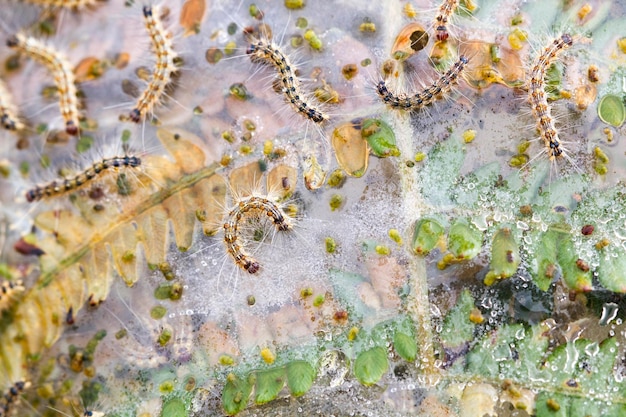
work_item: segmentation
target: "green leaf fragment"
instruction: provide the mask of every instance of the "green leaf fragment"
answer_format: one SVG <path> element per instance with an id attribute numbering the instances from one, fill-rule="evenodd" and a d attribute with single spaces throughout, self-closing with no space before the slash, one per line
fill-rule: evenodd
<path id="1" fill-rule="evenodd" d="M 450 228 L 448 235 L 448 250 L 459 260 L 466 260 L 471 259 L 480 253 L 482 245 L 482 233 L 468 223 L 464 220 L 461 219 L 456 221 Z"/>
<path id="2" fill-rule="evenodd" d="M 395 134 L 390 126 L 382 120 L 376 119 L 365 119 L 362 123 L 361 135 L 368 143 L 373 154 L 378 157 L 399 156 L 400 152 L 396 145 L 396 139 Z"/>
<path id="3" fill-rule="evenodd" d="M 252 384 L 247 380 L 242 379 L 232 374 L 230 374 L 222 392 L 222 405 L 227 415 L 233 415 L 245 409 L 252 389 Z"/>
<path id="4" fill-rule="evenodd" d="M 521 261 L 519 249 L 519 245 L 516 241 L 509 227 L 505 227 L 498 230 L 494 236 L 492 241 L 490 270 L 485 278 L 485 285 L 491 285 L 497 280 L 511 277 L 517 270 Z"/>
<path id="5" fill-rule="evenodd" d="M 417 344 L 415 338 L 399 331 L 395 333 L 393 341 L 395 352 L 396 350 L 397 354 L 405 360 L 411 362 L 415 361 L 417 354 Z"/>
<path id="6" fill-rule="evenodd" d="M 357 379 L 365 386 L 370 386 L 378 382 L 387 371 L 389 366 L 386 351 L 381 347 L 376 347 L 360 353 L 357 357 L 354 363 L 354 372 Z"/>
<path id="7" fill-rule="evenodd" d="M 311 387 L 316 376 L 316 371 L 307 361 L 294 361 L 287 364 L 286 368 L 288 388 L 295 397 L 300 396 L 306 393 Z"/>
<path id="8" fill-rule="evenodd" d="M 615 95 L 609 94 L 602 98 L 598 106 L 598 116 L 603 122 L 616 127 L 620 127 L 626 118 L 626 110 L 623 99 Z"/>
<path id="9" fill-rule="evenodd" d="M 283 367 L 279 368 L 256 372 L 255 401 L 258 404 L 264 404 L 275 399 L 285 384 L 286 375 Z"/>
<path id="10" fill-rule="evenodd" d="M 161 412 L 161 417 L 186 417 L 190 414 L 188 414 L 184 403 L 181 399 L 177 398 L 172 398 L 164 403 Z"/>
<path id="11" fill-rule="evenodd" d="M 471 294 L 468 290 L 463 290 L 456 304 L 445 317 L 441 337 L 442 342 L 446 347 L 457 348 L 472 340 L 474 334 L 475 324 L 470 321 L 470 314 L 474 306 L 474 300 Z"/>
<path id="12" fill-rule="evenodd" d="M 418 221 L 415 226 L 412 247 L 413 251 L 417 254 L 422 255 L 426 255 L 435 247 L 442 237 L 445 230 L 436 220 L 425 218 Z"/>
<path id="13" fill-rule="evenodd" d="M 557 257 L 558 262 L 561 268 L 563 279 L 569 288 L 578 291 L 590 291 L 592 288 L 592 272 L 585 262 L 579 258 L 574 247 L 573 242 L 570 235 L 564 235 L 560 241 L 559 250 Z"/>

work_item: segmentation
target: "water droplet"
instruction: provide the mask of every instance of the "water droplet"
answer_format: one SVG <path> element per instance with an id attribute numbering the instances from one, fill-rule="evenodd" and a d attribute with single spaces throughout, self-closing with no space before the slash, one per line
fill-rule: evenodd
<path id="1" fill-rule="evenodd" d="M 608 325 L 611 321 L 615 319 L 617 315 L 619 310 L 619 306 L 615 303 L 606 303 L 603 305 L 601 317 L 599 321 L 600 325 L 604 326 Z"/>

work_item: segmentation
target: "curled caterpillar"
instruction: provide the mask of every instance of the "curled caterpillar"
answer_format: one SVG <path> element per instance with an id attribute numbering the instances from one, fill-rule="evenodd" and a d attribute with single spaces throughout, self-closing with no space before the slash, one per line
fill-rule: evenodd
<path id="1" fill-rule="evenodd" d="M 536 118 L 537 126 L 544 141 L 550 160 L 563 156 L 563 150 L 560 145 L 560 139 L 552 116 L 545 89 L 545 80 L 546 71 L 562 51 L 572 46 L 574 41 L 571 35 L 564 33 L 561 37 L 554 39 L 550 46 L 546 47 L 535 61 L 531 69 L 529 91 L 528 99 L 531 106 L 533 116 Z"/>
<path id="2" fill-rule="evenodd" d="M 46 67 L 53 77 L 59 96 L 59 105 L 61 114 L 65 122 L 65 129 L 68 134 L 77 136 L 79 127 L 79 119 L 77 90 L 75 84 L 75 76 L 72 68 L 65 55 L 35 38 L 28 37 L 21 33 L 18 33 L 10 38 L 7 42 L 7 46 L 17 49 Z"/>
<path id="3" fill-rule="evenodd" d="M 249 273 L 254 274 L 260 269 L 260 265 L 258 261 L 246 253 L 244 248 L 238 242 L 239 236 L 238 231 L 241 219 L 253 213 L 263 213 L 270 218 L 278 231 L 288 231 L 293 228 L 288 215 L 283 212 L 281 208 L 266 198 L 255 196 L 251 196 L 240 200 L 234 208 L 229 212 L 227 221 L 223 224 L 224 232 L 224 241 L 228 252 L 238 266 Z"/>
<path id="4" fill-rule="evenodd" d="M 312 121 L 319 124 L 329 119 L 328 115 L 324 113 L 308 101 L 306 95 L 302 90 L 300 81 L 295 73 L 295 68 L 291 63 L 287 55 L 282 52 L 278 46 L 273 43 L 255 39 L 254 38 L 247 50 L 253 62 L 268 64 L 277 69 L 282 93 L 285 99 L 299 114 Z"/>
<path id="5" fill-rule="evenodd" d="M 47 197 L 53 197 L 78 188 L 82 186 L 102 173 L 111 168 L 131 167 L 133 168 L 141 166 L 141 159 L 134 156 L 123 156 L 119 157 L 106 158 L 95 163 L 82 172 L 72 178 L 60 180 L 55 180 L 43 186 L 37 186 L 26 192 L 26 200 L 29 202 L 37 201 Z"/>
<path id="6" fill-rule="evenodd" d="M 413 111 L 421 109 L 431 104 L 436 100 L 440 98 L 451 90 L 452 86 L 458 79 L 465 67 L 469 61 L 467 57 L 461 56 L 457 62 L 444 74 L 430 86 L 420 92 L 413 95 L 401 94 L 395 94 L 389 90 L 384 80 L 380 81 L 377 86 L 377 91 L 382 100 L 392 109 L 399 109 Z"/>
<path id="7" fill-rule="evenodd" d="M 136 105 L 130 112 L 129 117 L 133 122 L 138 123 L 159 103 L 167 85 L 170 83 L 172 74 L 177 71 L 175 60 L 178 54 L 172 49 L 171 34 L 164 29 L 159 16 L 159 7 L 154 7 L 144 6 L 143 11 L 145 26 L 151 39 L 153 49 L 156 56 L 156 61 L 150 82 L 137 101 Z"/>
<path id="8" fill-rule="evenodd" d="M 5 83 L 0 79 L 0 124 L 5 130 L 17 131 L 23 129 L 24 126 L 17 116 L 17 111 L 12 99 L 11 95 L 6 87 Z"/>

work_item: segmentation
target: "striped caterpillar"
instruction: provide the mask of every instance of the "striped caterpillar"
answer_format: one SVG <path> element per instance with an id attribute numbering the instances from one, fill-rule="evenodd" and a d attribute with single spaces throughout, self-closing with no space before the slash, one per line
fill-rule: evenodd
<path id="1" fill-rule="evenodd" d="M 227 221 L 223 224 L 224 232 L 224 240 L 228 252 L 238 266 L 251 274 L 258 272 L 260 265 L 257 260 L 246 253 L 242 246 L 237 242 L 239 237 L 238 231 L 242 218 L 253 213 L 263 213 L 270 218 L 278 231 L 287 231 L 292 230 L 293 226 L 288 215 L 279 207 L 274 203 L 264 197 L 250 196 L 240 200 L 234 208 L 229 212 Z"/>
<path id="2" fill-rule="evenodd" d="M 292 64 L 287 56 L 274 43 L 256 39 L 252 39 L 247 51 L 251 58 L 252 62 L 268 64 L 277 69 L 281 87 L 281 91 L 285 99 L 299 114 L 312 121 L 319 124 L 329 119 L 329 116 L 307 101 L 307 95 L 301 91 L 301 83 L 295 73 L 295 68 Z"/>
<path id="3" fill-rule="evenodd" d="M 436 37 L 437 41 L 444 41 L 448 39 L 449 35 L 446 27 L 449 19 L 455 11 L 459 4 L 459 0 L 444 0 L 439 8 L 439 12 L 435 19 Z"/>
<path id="4" fill-rule="evenodd" d="M 545 79 L 546 71 L 561 52 L 565 49 L 570 47 L 574 42 L 572 36 L 564 33 L 561 37 L 554 40 L 551 45 L 544 49 L 533 65 L 530 75 L 530 82 L 528 95 L 528 99 L 531 106 L 532 112 L 537 121 L 537 126 L 544 141 L 550 159 L 552 160 L 563 155 L 563 150 L 560 146 L 559 136 L 555 126 L 554 120 L 551 115 L 551 109 L 548 103 L 544 80 Z"/>
<path id="5" fill-rule="evenodd" d="M 24 126 L 17 116 L 17 111 L 12 99 L 11 95 L 6 87 L 5 83 L 0 79 L 0 123 L 4 129 L 14 131 L 22 130 Z"/>
<path id="6" fill-rule="evenodd" d="M 131 167 L 133 168 L 141 166 L 141 159 L 134 156 L 120 156 L 118 157 L 106 158 L 93 164 L 82 172 L 72 178 L 60 180 L 55 180 L 43 186 L 37 186 L 26 192 L 26 200 L 29 202 L 37 201 L 49 197 L 53 197 L 78 188 L 82 186 L 102 173 L 111 168 L 117 169 L 124 167 Z"/>
<path id="7" fill-rule="evenodd" d="M 62 116 L 65 122 L 65 129 L 68 134 L 77 136 L 79 127 L 79 120 L 77 90 L 75 84 L 75 76 L 72 68 L 65 55 L 35 38 L 27 37 L 23 33 L 18 33 L 10 38 L 7 42 L 7 46 L 18 49 L 46 67 L 53 77 L 59 96 L 59 105 Z"/>
<path id="8" fill-rule="evenodd" d="M 13 281 L 3 280 L 0 284 L 0 314 L 3 310 L 7 309 L 12 299 L 17 292 L 24 291 L 23 282 L 20 280 Z"/>
<path id="9" fill-rule="evenodd" d="M 451 90 L 452 86 L 458 79 L 465 67 L 469 61 L 467 57 L 461 56 L 457 62 L 444 74 L 430 86 L 421 92 L 412 95 L 400 94 L 395 94 L 388 89 L 384 80 L 380 81 L 377 86 L 377 91 L 382 100 L 392 109 L 399 109 L 411 111 L 415 111 L 423 108 L 431 104 L 436 100 L 440 98 Z"/>
<path id="10" fill-rule="evenodd" d="M 164 28 L 159 16 L 160 9 L 157 5 L 153 8 L 148 6 L 144 6 L 143 11 L 145 25 L 152 42 L 152 46 L 156 56 L 156 61 L 150 82 L 137 101 L 136 105 L 130 112 L 129 117 L 133 122 L 138 123 L 144 118 L 146 114 L 150 113 L 156 104 L 160 102 L 161 98 L 165 91 L 166 86 L 170 83 L 172 74 L 177 71 L 175 60 L 178 55 L 172 48 L 171 35 Z"/>

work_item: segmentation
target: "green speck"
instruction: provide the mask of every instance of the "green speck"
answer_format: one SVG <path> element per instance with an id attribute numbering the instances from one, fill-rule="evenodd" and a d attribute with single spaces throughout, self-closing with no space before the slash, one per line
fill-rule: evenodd
<path id="1" fill-rule="evenodd" d="M 169 393 L 173 391 L 174 389 L 174 385 L 172 381 L 168 380 L 163 382 L 162 382 L 159 387 L 159 390 L 163 393 Z M 165 414 L 169 416 L 171 414 Z"/>
<path id="2" fill-rule="evenodd" d="M 76 143 L 76 152 L 81 153 L 87 152 L 91 147 L 93 144 L 93 138 L 90 136 L 81 136 Z"/>
<path id="3" fill-rule="evenodd" d="M 300 35 L 295 35 L 290 38 L 290 43 L 292 48 L 298 48 L 303 45 L 304 39 L 301 35 Z"/>
<path id="4" fill-rule="evenodd" d="M 305 288 L 300 291 L 300 294 L 302 298 L 306 298 L 312 295 L 313 295 L 313 289 L 309 287 Z"/>
<path id="5" fill-rule="evenodd" d="M 304 29 L 308 26 L 308 22 L 306 18 L 302 17 L 298 17 L 296 21 L 296 27 L 301 28 L 299 29 Z"/>
<path id="6" fill-rule="evenodd" d="M 125 173 L 121 172 L 118 176 L 116 182 L 118 195 L 127 196 L 131 194 L 132 192 L 132 188 L 128 179 Z"/>
<path id="7" fill-rule="evenodd" d="M 306 3 L 305 0 L 285 0 L 285 7 L 289 9 L 300 9 L 304 7 Z"/>
<path id="8" fill-rule="evenodd" d="M 385 256 L 390 255 L 391 251 L 390 250 L 387 246 L 381 245 L 377 245 L 375 248 L 375 250 L 378 255 Z"/>
<path id="9" fill-rule="evenodd" d="M 127 129 L 124 129 L 121 136 L 121 142 L 123 143 L 127 143 L 130 141 L 131 135 L 131 131 Z"/>
<path id="10" fill-rule="evenodd" d="M 321 50 L 323 45 L 321 40 L 315 33 L 312 29 L 308 29 L 305 33 L 304 35 L 304 39 L 308 42 L 312 49 L 319 51 Z"/>
<path id="11" fill-rule="evenodd" d="M 313 306 L 318 307 L 319 307 L 324 303 L 325 299 L 324 295 L 319 295 L 317 296 L 316 296 L 313 302 Z"/>
<path id="12" fill-rule="evenodd" d="M 224 131 L 221 133 L 221 137 L 225 140 L 230 143 L 232 143 L 235 141 L 235 137 L 233 132 L 231 131 Z"/>
<path id="13" fill-rule="evenodd" d="M 331 197 L 330 201 L 330 205 L 331 211 L 335 211 L 339 209 L 343 204 L 344 200 L 342 196 L 338 194 L 333 194 Z"/>
<path id="14" fill-rule="evenodd" d="M 619 127 L 623 124 L 626 117 L 626 109 L 624 105 L 624 101 L 618 96 L 609 94 L 604 96 L 601 100 L 598 106 L 598 115 L 602 121 L 612 126 Z"/>
<path id="15" fill-rule="evenodd" d="M 395 242 L 399 245 L 401 245 L 403 244 L 403 240 L 400 233 L 397 229 L 390 229 L 388 233 L 389 237 Z"/>
<path id="16" fill-rule="evenodd" d="M 247 303 L 250 307 L 251 306 L 255 305 L 256 301 L 255 297 L 253 295 L 249 295 L 247 298 Z"/>
<path id="17" fill-rule="evenodd" d="M 417 152 L 414 158 L 415 162 L 419 162 L 423 161 L 426 157 L 426 153 L 422 152 Z"/>
<path id="18" fill-rule="evenodd" d="M 156 306 L 152 308 L 150 312 L 150 316 L 154 319 L 160 319 L 164 317 L 167 312 L 166 308 L 162 306 Z"/>
<path id="19" fill-rule="evenodd" d="M 163 329 L 160 334 L 158 340 L 158 342 L 160 346 L 164 346 L 171 340 L 172 334 L 171 330 L 169 329 Z"/>
<path id="20" fill-rule="evenodd" d="M 42 168 L 49 168 L 51 163 L 49 155 L 45 154 L 40 157 L 39 161 Z"/>
<path id="21" fill-rule="evenodd" d="M 235 42 L 233 41 L 229 41 L 224 47 L 224 53 L 227 55 L 232 55 L 236 50 L 237 46 Z"/>
<path id="22" fill-rule="evenodd" d="M 26 161 L 22 161 L 19 165 L 19 171 L 22 176 L 28 176 L 30 168 L 30 164 Z"/>
<path id="23" fill-rule="evenodd" d="M 370 58 L 365 58 L 367 59 L 363 59 L 360 64 L 361 64 L 362 67 L 366 67 L 370 65 L 371 65 L 372 62 Z"/>
<path id="24" fill-rule="evenodd" d="M 518 14 L 519 15 L 515 15 L 511 20 L 511 25 L 514 26 L 518 25 L 522 23 L 523 23 L 523 16 Z"/>
<path id="25" fill-rule="evenodd" d="M 219 363 L 224 366 L 229 366 L 234 365 L 235 361 L 234 358 L 229 355 L 226 355 L 224 354 L 219 356 Z"/>
<path id="26" fill-rule="evenodd" d="M 238 27 L 236 23 L 233 22 L 229 24 L 227 28 L 227 33 L 232 36 L 233 35 L 236 33 Z M 254 18 L 254 15 L 253 16 Z"/>
<path id="27" fill-rule="evenodd" d="M 232 85 L 231 85 L 229 89 L 230 95 L 235 98 L 239 100 L 246 100 L 249 98 L 246 87 L 241 83 L 236 83 Z"/>
<path id="28" fill-rule="evenodd" d="M 326 252 L 331 254 L 335 252 L 336 250 L 336 241 L 331 237 L 326 237 L 325 240 Z"/>
<path id="29" fill-rule="evenodd" d="M 121 260 L 126 263 L 127 263 L 131 262 L 135 260 L 135 253 L 129 250 L 128 250 L 121 256 Z"/>
<path id="30" fill-rule="evenodd" d="M 119 340 L 125 337 L 127 337 L 126 336 L 128 332 L 126 329 L 122 329 L 115 333 L 115 336 L 116 340 Z"/>
<path id="31" fill-rule="evenodd" d="M 339 188 L 344 184 L 346 180 L 346 176 L 343 170 L 339 169 L 335 169 L 329 176 L 328 185 L 333 188 Z"/>

